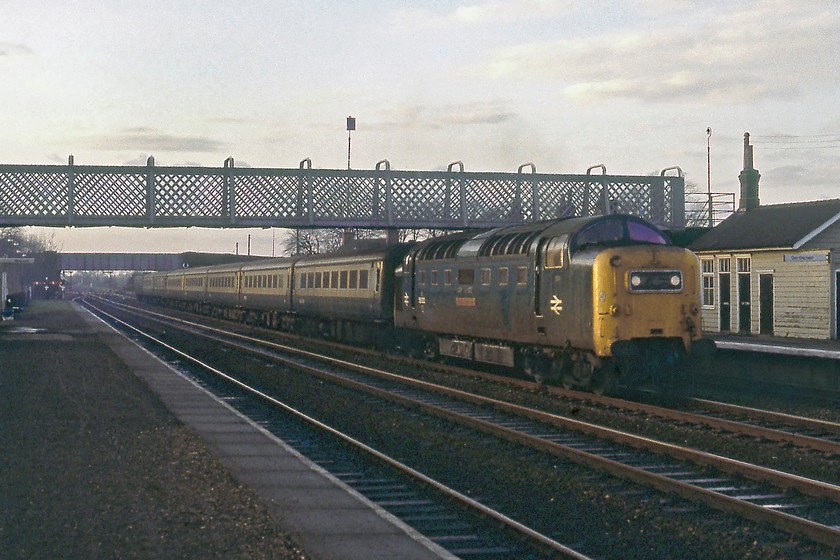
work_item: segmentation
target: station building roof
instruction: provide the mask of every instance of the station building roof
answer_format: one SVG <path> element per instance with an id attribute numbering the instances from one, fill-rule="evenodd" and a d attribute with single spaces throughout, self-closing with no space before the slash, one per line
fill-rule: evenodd
<path id="1" fill-rule="evenodd" d="M 840 219 L 840 199 L 791 203 L 758 206 L 749 210 L 739 210 L 695 241 L 688 247 L 694 251 L 716 251 L 758 249 L 785 248 L 798 249 L 831 226 Z"/>

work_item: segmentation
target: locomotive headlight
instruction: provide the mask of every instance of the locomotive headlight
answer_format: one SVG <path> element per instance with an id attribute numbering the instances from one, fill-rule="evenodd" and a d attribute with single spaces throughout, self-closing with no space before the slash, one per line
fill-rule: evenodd
<path id="1" fill-rule="evenodd" d="M 671 276 L 670 281 L 671 285 L 675 287 L 679 287 L 681 283 L 681 278 L 679 274 L 675 274 Z"/>
<path id="2" fill-rule="evenodd" d="M 631 286 L 635 287 L 639 287 L 640 286 L 642 281 L 641 277 L 638 274 L 634 274 L 630 276 L 630 282 Z"/>

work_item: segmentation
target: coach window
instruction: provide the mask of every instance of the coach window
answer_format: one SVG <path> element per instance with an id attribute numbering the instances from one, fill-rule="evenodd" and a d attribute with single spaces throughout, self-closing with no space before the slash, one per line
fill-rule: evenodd
<path id="1" fill-rule="evenodd" d="M 322 286 L 322 273 L 320 272 L 316 272 L 315 275 L 315 282 L 314 287 L 320 289 Z"/>
<path id="2" fill-rule="evenodd" d="M 332 271 L 331 274 L 330 287 L 334 289 L 335 289 L 339 287 L 339 272 L 337 271 Z"/>
<path id="3" fill-rule="evenodd" d="M 500 267 L 499 271 L 499 275 L 498 279 L 499 285 L 507 285 L 509 281 L 509 267 Z"/>
<path id="4" fill-rule="evenodd" d="M 348 272 L 347 270 L 343 270 L 341 271 L 340 272 L 340 282 L 339 287 L 342 289 L 346 289 L 348 284 Z"/>
<path id="5" fill-rule="evenodd" d="M 299 282 L 299 288 L 304 289 L 306 288 L 306 273 L 300 273 L 299 275 L 299 279 L 298 284 Z"/>
<path id="6" fill-rule="evenodd" d="M 359 289 L 364 290 L 368 290 L 368 284 L 369 274 L 368 270 L 360 270 L 359 273 Z"/>
<path id="7" fill-rule="evenodd" d="M 349 271 L 349 289 L 357 289 L 358 283 L 358 270 L 353 270 Z"/>
<path id="8" fill-rule="evenodd" d="M 307 287 L 309 288 L 313 288 L 314 286 L 314 272 L 309 272 L 308 274 L 307 283 Z"/>

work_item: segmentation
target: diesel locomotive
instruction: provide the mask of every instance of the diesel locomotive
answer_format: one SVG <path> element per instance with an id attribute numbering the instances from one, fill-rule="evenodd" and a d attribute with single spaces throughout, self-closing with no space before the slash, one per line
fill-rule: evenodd
<path id="1" fill-rule="evenodd" d="M 513 368 L 537 380 L 601 393 L 617 380 L 626 385 L 637 385 L 673 374 L 675 362 L 690 352 L 708 352 L 712 342 L 701 338 L 699 262 L 693 252 L 674 246 L 664 234 L 643 219 L 626 215 L 603 215 L 511 226 L 478 233 L 462 232 L 411 244 L 397 244 L 372 250 L 290 258 L 146 274 L 136 278 L 135 289 L 139 299 L 227 319 L 356 343 L 375 343 L 430 358 L 445 356 Z"/>

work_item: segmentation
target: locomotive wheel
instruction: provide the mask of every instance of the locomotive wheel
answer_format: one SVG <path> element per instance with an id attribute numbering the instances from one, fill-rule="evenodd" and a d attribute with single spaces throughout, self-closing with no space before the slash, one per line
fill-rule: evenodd
<path id="1" fill-rule="evenodd" d="M 571 365 L 565 369 L 562 379 L 562 384 L 565 389 L 572 389 L 577 388 L 588 389 L 592 386 L 593 376 L 597 368 L 598 360 L 594 355 L 583 352 L 578 352 L 573 356 Z"/>
<path id="2" fill-rule="evenodd" d="M 431 361 L 436 361 L 439 357 L 438 348 L 438 344 L 436 339 L 427 339 L 423 344 L 422 352 L 422 356 L 424 360 Z"/>
<path id="3" fill-rule="evenodd" d="M 607 394 L 611 392 L 615 384 L 617 377 L 617 370 L 614 364 L 606 363 L 594 369 L 591 379 L 589 390 L 595 394 L 600 395 Z"/>

